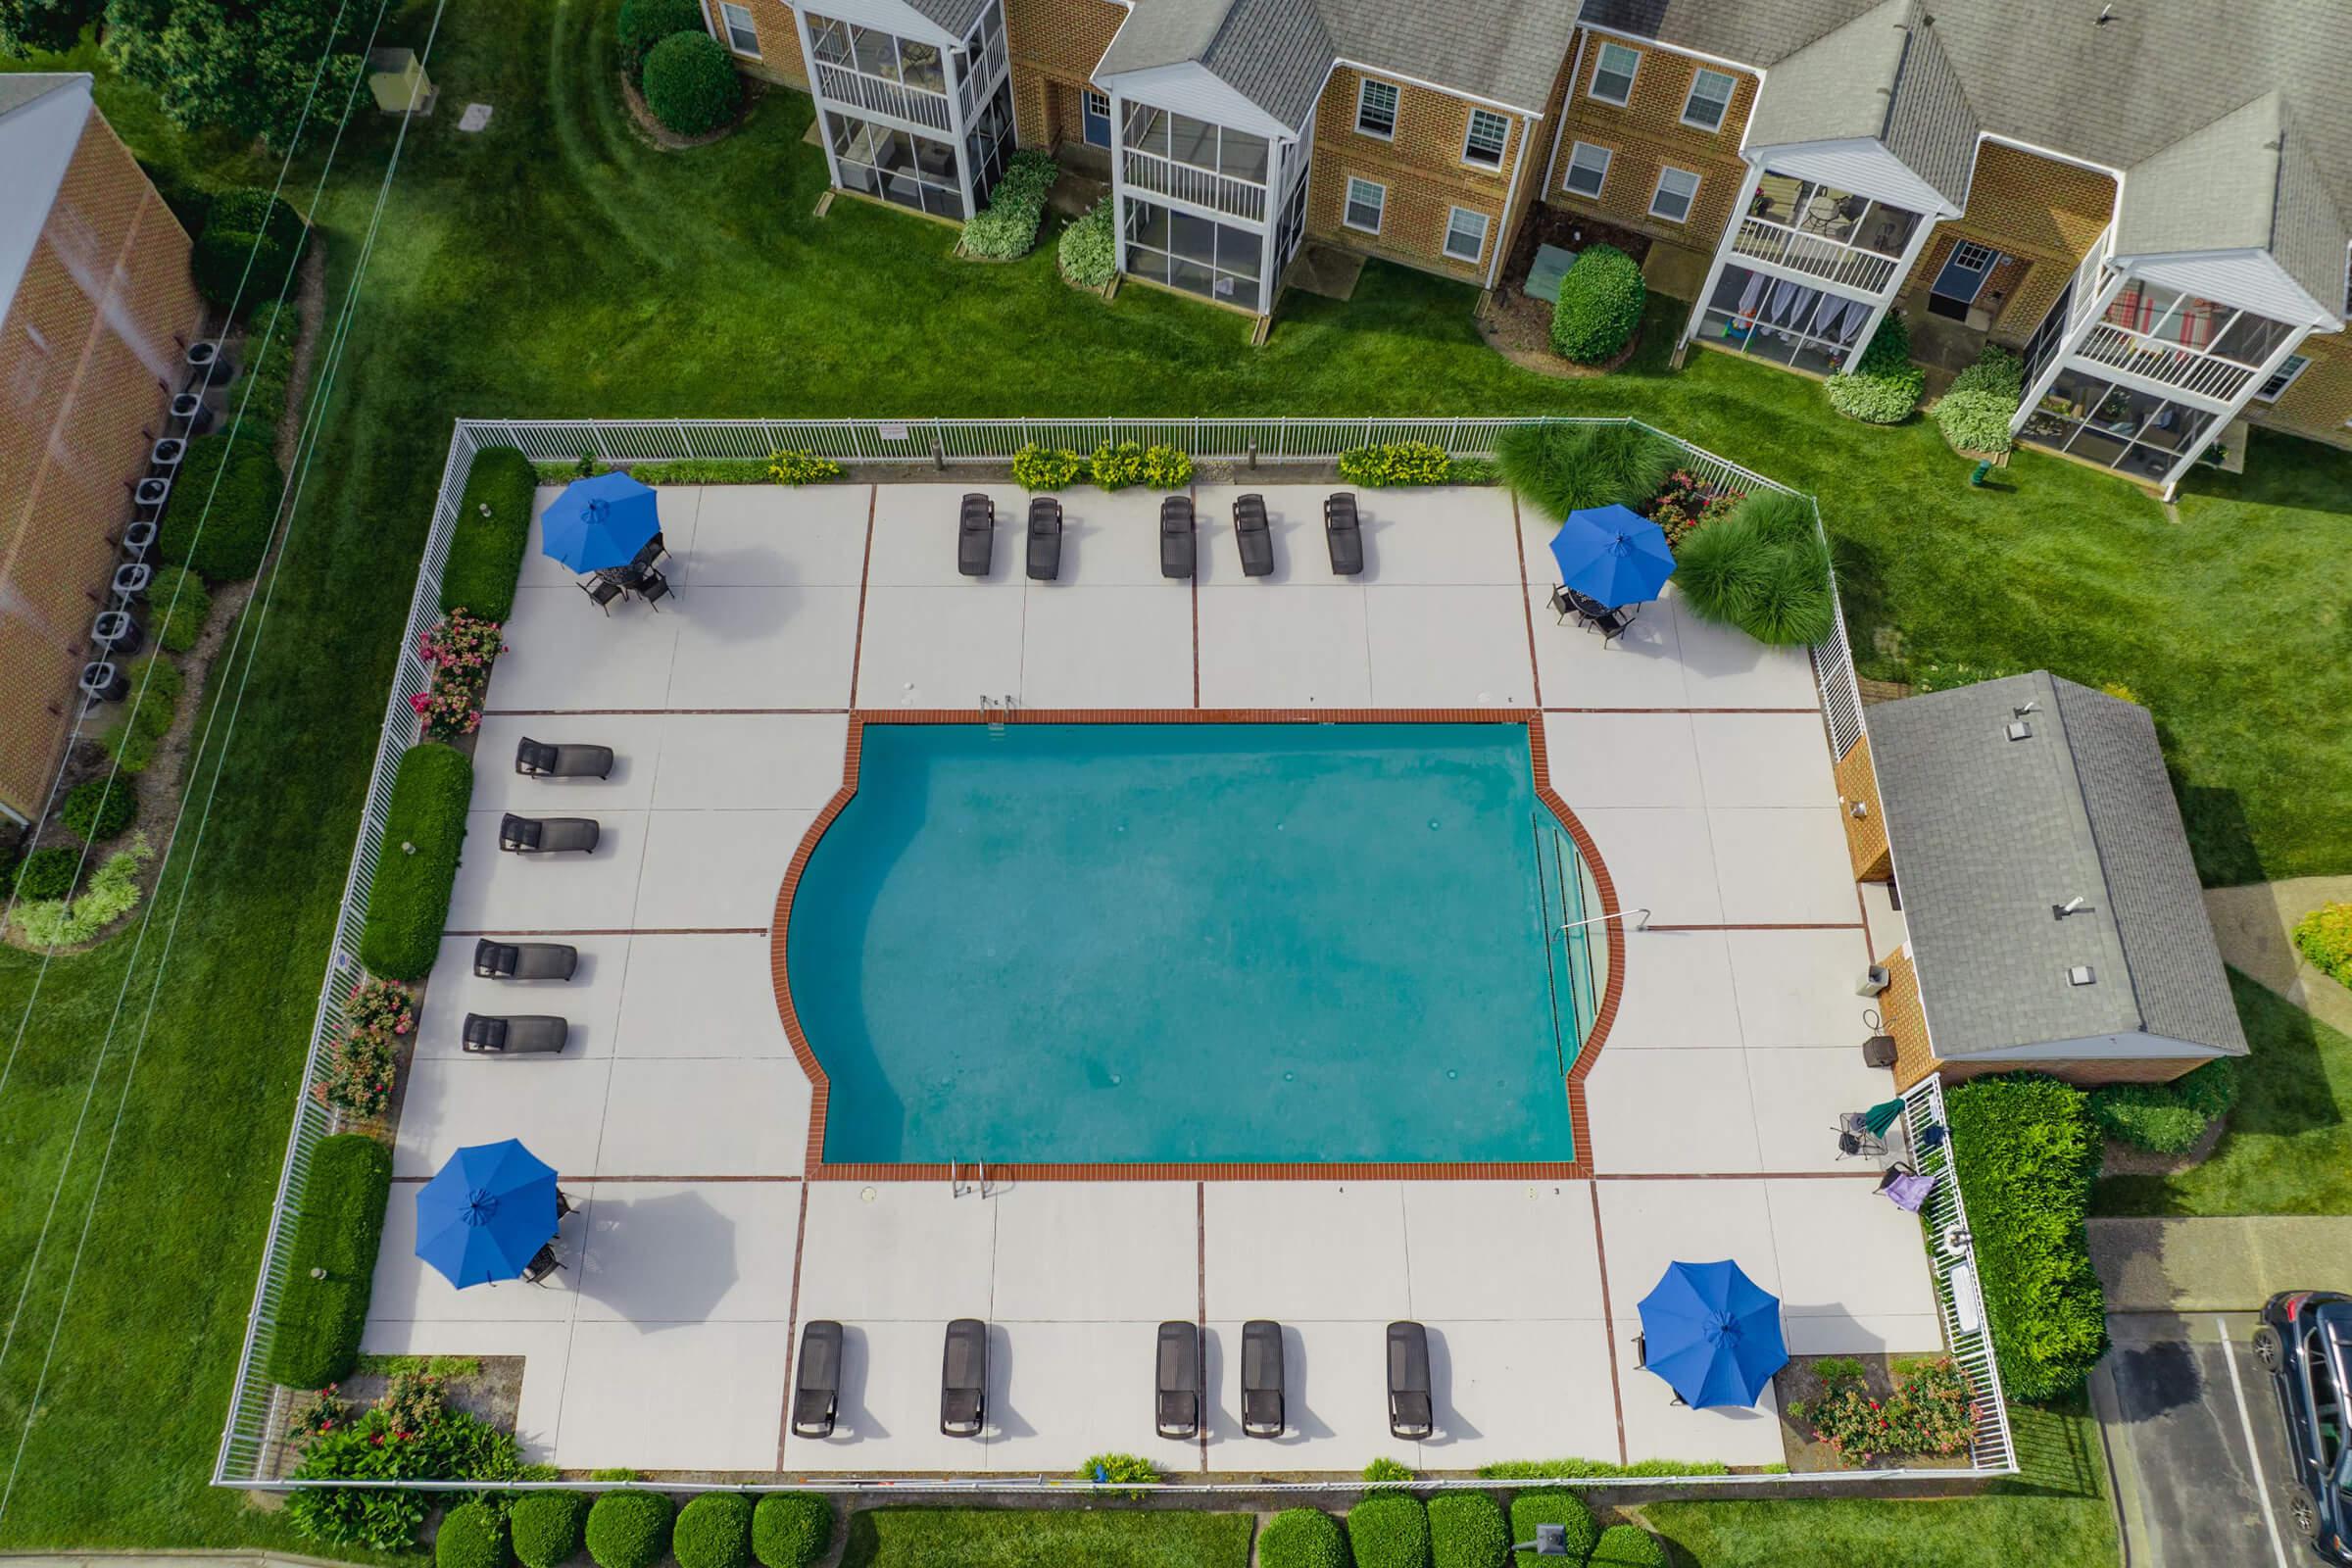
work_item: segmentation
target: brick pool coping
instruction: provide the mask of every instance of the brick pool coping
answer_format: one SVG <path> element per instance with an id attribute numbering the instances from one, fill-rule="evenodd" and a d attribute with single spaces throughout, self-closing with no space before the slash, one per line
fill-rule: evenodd
<path id="1" fill-rule="evenodd" d="M 1549 785 L 1546 747 L 1541 710 L 1487 709 L 1088 710 L 1038 709 L 987 713 L 974 710 L 854 710 L 849 713 L 843 783 L 808 828 L 784 872 L 771 928 L 771 975 L 778 1013 L 796 1058 L 812 1087 L 804 1173 L 809 1181 L 909 1181 L 950 1179 L 954 1166 L 935 1162 L 827 1162 L 822 1158 L 830 1081 L 803 1029 L 791 996 L 787 965 L 789 920 L 800 880 L 820 839 L 857 793 L 863 727 L 868 724 L 1087 723 L 1123 724 L 1468 723 L 1516 725 L 1526 732 L 1536 796 L 1573 838 L 1599 894 L 1603 920 L 1622 913 L 1612 879 L 1590 834 Z M 1576 1158 L 1571 1161 L 1053 1162 L 1006 1163 L 991 1169 L 992 1177 L 1036 1181 L 1143 1181 L 1587 1179 L 1593 1175 L 1584 1082 L 1605 1042 L 1619 1004 L 1624 979 L 1624 943 L 1609 943 L 1607 978 L 1592 1027 L 1565 1078 Z"/>

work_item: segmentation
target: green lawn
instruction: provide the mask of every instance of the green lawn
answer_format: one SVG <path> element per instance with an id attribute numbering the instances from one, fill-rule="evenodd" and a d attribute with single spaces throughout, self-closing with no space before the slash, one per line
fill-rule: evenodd
<path id="1" fill-rule="evenodd" d="M 2254 477 L 2188 498 L 2179 524 L 2134 490 L 2053 460 L 2023 456 L 1996 490 L 1975 491 L 1928 425 L 1874 430 L 1834 419 L 1811 382 L 1711 354 L 1665 371 L 1672 307 L 1653 312 L 1649 344 L 1623 375 L 1563 383 L 1517 370 L 1483 347 L 1462 287 L 1374 265 L 1350 304 L 1297 297 L 1260 351 L 1241 318 L 1138 287 L 1109 305 L 1060 284 L 1048 250 L 1013 267 L 955 264 L 949 229 L 847 200 L 811 219 L 824 176 L 802 96 L 771 92 L 731 139 L 681 155 L 637 140 L 612 89 L 611 7 L 593 0 L 451 7 L 429 66 L 445 110 L 413 133 L 379 238 L 322 448 L 280 581 L 150 1033 L 137 1034 L 163 933 L 128 977 L 129 941 L 50 968 L 0 1107 L 0 1288 L 15 1299 L 90 1084 L 92 1111 L 0 1378 L 0 1452 L 13 1452 L 52 1331 L 96 1168 L 137 1042 L 137 1073 L 0 1539 L 0 1547 L 291 1544 L 283 1528 L 206 1487 L 333 913 L 433 487 L 454 416 L 1632 413 L 1823 496 L 1867 663 L 1892 671 L 1881 632 L 1912 651 L 2128 683 L 2161 713 L 2209 877 L 2286 875 L 2352 867 L 2352 686 L 2335 588 L 2352 459 L 2276 440 L 2257 443 Z M 238 150 L 171 133 L 134 90 L 105 85 L 114 122 L 173 186 L 260 167 Z M 340 287 L 391 143 L 372 117 L 354 124 L 320 215 Z M 15 1035 L 36 965 L 0 951 L 0 1021 Z M 497 109 L 486 134 L 459 136 L 454 109 L 478 100 Z M 425 7 L 403 10 L 391 41 L 421 44 Z M 163 881 L 166 911 L 185 872 L 185 847 Z M 1980 1511 L 2028 1520 L 2034 1496 Z M 125 1027 L 101 1047 L 126 979 Z"/>

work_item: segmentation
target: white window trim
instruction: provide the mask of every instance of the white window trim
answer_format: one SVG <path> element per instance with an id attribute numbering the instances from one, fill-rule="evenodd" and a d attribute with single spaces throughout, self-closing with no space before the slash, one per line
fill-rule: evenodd
<path id="1" fill-rule="evenodd" d="M 722 29 L 726 32 L 728 47 L 739 56 L 756 60 L 763 58 L 758 46 L 759 36 L 755 18 L 749 6 L 736 4 L 729 0 L 721 0 L 718 9 Z M 744 29 L 750 32 L 755 46 L 747 50 L 738 42 L 735 24 L 731 13 L 740 13 Z"/>
<path id="2" fill-rule="evenodd" d="M 1592 74 L 1588 82 L 1588 96 L 1599 102 L 1621 108 L 1628 106 L 1644 56 L 1643 52 L 1618 41 L 1604 39 L 1595 54 Z M 1601 93 L 1598 88 L 1602 68 L 1612 47 L 1634 56 L 1634 68 L 1628 73 L 1625 96 L 1621 98 L 1611 98 Z"/>
<path id="3" fill-rule="evenodd" d="M 1605 183 L 1613 164 L 1614 150 L 1605 146 L 1573 140 L 1563 179 L 1562 190 L 1572 197 L 1585 200 L 1597 200 L 1605 188 Z M 1590 151 L 1600 155 L 1600 183 L 1590 193 L 1576 189 L 1568 180 L 1575 174 L 1579 154 Z"/>
<path id="4" fill-rule="evenodd" d="M 1473 107 L 1468 118 L 1459 161 L 1466 167 L 1489 172 L 1499 172 L 1508 160 L 1512 128 L 1512 119 L 1498 112 Z M 1479 120 L 1482 114 L 1502 123 L 1502 142 L 1492 164 L 1470 157 L 1470 150 Z"/>
<path id="5" fill-rule="evenodd" d="M 1385 211 L 1388 188 L 1385 184 L 1358 176 L 1348 176 L 1343 191 L 1342 226 L 1378 236 L 1385 224 Z M 1352 212 L 1356 204 L 1355 189 L 1360 185 L 1379 191 L 1378 220 L 1369 227 L 1354 221 Z"/>
<path id="6" fill-rule="evenodd" d="M 1681 124 L 1711 134 L 1719 133 L 1729 121 L 1731 107 L 1738 91 L 1738 77 L 1729 73 L 1701 66 L 1694 72 L 1681 114 Z M 1720 77 L 1729 85 L 1722 101 L 1722 113 L 1715 122 L 1710 124 L 1691 116 L 1691 104 L 1696 101 L 1696 88 L 1702 78 L 1710 75 Z"/>
<path id="7" fill-rule="evenodd" d="M 1449 206 L 1448 216 L 1441 245 L 1441 254 L 1450 260 L 1476 265 L 1485 255 L 1492 228 L 1492 216 L 1483 211 L 1456 206 Z M 1457 218 L 1470 217 L 1478 220 L 1478 241 L 1473 253 L 1465 257 L 1451 248 Z"/>
<path id="8" fill-rule="evenodd" d="M 2276 392 L 2267 392 L 2259 385 L 2254 395 L 2255 400 L 2273 404 L 2287 391 L 2313 364 L 2311 357 L 2291 351 L 2286 359 L 2268 380 L 2282 377 Z M 2346 424 L 2352 424 L 2352 419 L 2348 419 Z"/>
<path id="9" fill-rule="evenodd" d="M 2001 254 L 1992 247 L 1974 240 L 1962 239 L 1956 242 L 1953 252 L 1946 259 L 1948 263 L 1962 266 L 1963 270 L 1984 273 L 1989 271 Z M 1981 262 L 1973 266 L 1962 264 L 1960 258 L 1971 251 L 1981 254 Z"/>
<path id="10" fill-rule="evenodd" d="M 1668 222 L 1687 223 L 1695 210 L 1695 203 L 1702 181 L 1697 172 L 1669 166 L 1662 166 L 1647 210 L 1649 216 Z M 1657 206 L 1658 197 L 1666 190 L 1666 177 L 1670 174 L 1683 174 L 1690 176 L 1691 184 L 1684 211 L 1678 216 L 1671 216 L 1661 213 Z"/>
<path id="11" fill-rule="evenodd" d="M 1353 128 L 1359 134 L 1385 141 L 1394 141 L 1401 107 L 1401 88 L 1395 83 L 1368 76 L 1359 77 L 1359 87 Z M 1389 131 L 1384 133 L 1367 127 L 1362 121 L 1368 89 L 1375 84 L 1389 88 L 1394 97 L 1389 114 L 1391 123 Z"/>

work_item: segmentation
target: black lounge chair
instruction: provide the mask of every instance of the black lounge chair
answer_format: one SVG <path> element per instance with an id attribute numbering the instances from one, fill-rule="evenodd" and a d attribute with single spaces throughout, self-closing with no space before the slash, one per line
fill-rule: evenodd
<path id="1" fill-rule="evenodd" d="M 599 573 L 591 581 L 577 584 L 599 610 L 609 616 L 611 603 L 614 600 L 620 598 L 624 591 L 622 585 Z"/>
<path id="2" fill-rule="evenodd" d="M 1242 1345 L 1241 1394 L 1243 1433 L 1248 1437 L 1273 1439 L 1284 1435 L 1287 1417 L 1284 1391 L 1284 1350 L 1280 1324 L 1269 1320 L 1250 1320 L 1244 1325 Z"/>
<path id="3" fill-rule="evenodd" d="M 602 831 L 596 819 L 572 817 L 532 818 L 505 812 L 500 826 L 500 849 L 511 853 L 553 853 L 569 852 L 594 853 Z"/>
<path id="4" fill-rule="evenodd" d="M 504 980 L 530 981 L 541 980 L 569 981 L 577 968 L 578 953 L 571 945 L 545 943 L 501 943 L 488 939 L 478 939 L 472 968 L 477 977 Z"/>
<path id="5" fill-rule="evenodd" d="M 568 1026 L 564 1017 L 546 1015 L 485 1015 L 467 1012 L 463 1027 L 462 1049 L 466 1053 L 500 1054 L 562 1053 L 566 1041 Z"/>
<path id="6" fill-rule="evenodd" d="M 944 1343 L 940 1428 L 942 1435 L 954 1437 L 978 1437 L 985 1426 L 988 1353 L 988 1327 L 978 1319 L 956 1319 L 947 1326 Z"/>
<path id="7" fill-rule="evenodd" d="M 1400 1321 L 1390 1324 L 1387 1333 L 1387 1375 L 1391 1432 L 1396 1439 L 1411 1441 L 1425 1439 L 1433 1434 L 1430 1363 L 1426 1329 L 1418 1322 Z"/>
<path id="8" fill-rule="evenodd" d="M 829 1438 L 836 1426 L 841 1376 L 843 1330 L 839 1321 L 815 1320 L 805 1325 L 797 1363 L 791 1433 L 804 1439 Z"/>
<path id="9" fill-rule="evenodd" d="M 1052 581 L 1057 578 L 1061 556 L 1062 536 L 1062 511 L 1059 501 L 1052 497 L 1033 497 L 1029 503 L 1027 575 L 1031 580 Z"/>
<path id="10" fill-rule="evenodd" d="M 1364 563 L 1362 540 L 1355 497 L 1352 493 L 1339 492 L 1328 497 L 1324 506 L 1327 543 L 1331 565 L 1335 575 L 1353 576 L 1362 573 Z"/>
<path id="11" fill-rule="evenodd" d="M 986 577 L 991 569 L 995 521 L 993 503 L 985 494 L 968 493 L 962 499 L 959 516 L 957 547 L 958 571 L 964 576 Z"/>
<path id="12" fill-rule="evenodd" d="M 1274 554 L 1268 518 L 1262 496 L 1251 492 L 1241 496 L 1234 502 L 1233 514 L 1238 549 L 1245 576 L 1254 577 L 1270 575 L 1274 568 Z"/>
<path id="13" fill-rule="evenodd" d="M 1170 495 L 1163 499 L 1160 511 L 1160 568 L 1164 579 L 1190 579 L 1195 574 L 1197 544 L 1195 513 L 1191 498 L 1186 495 Z"/>
<path id="14" fill-rule="evenodd" d="M 582 777 L 609 778 L 614 760 L 612 749 L 599 745 L 571 744 L 548 745 L 526 737 L 517 742 L 514 765 L 515 773 L 535 777 Z"/>
<path id="15" fill-rule="evenodd" d="M 1155 1358 L 1155 1428 L 1160 1438 L 1191 1439 L 1199 1435 L 1204 1398 L 1204 1380 L 1200 1334 L 1197 1323 L 1173 1319 L 1159 1325 Z"/>

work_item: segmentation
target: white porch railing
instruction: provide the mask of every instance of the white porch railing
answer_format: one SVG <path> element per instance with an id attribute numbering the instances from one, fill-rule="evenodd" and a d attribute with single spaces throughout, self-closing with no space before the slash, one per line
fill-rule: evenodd
<path id="1" fill-rule="evenodd" d="M 2256 373 L 2253 368 L 2178 344 L 2170 344 L 2122 328 L 2107 320 L 2094 323 L 2074 352 L 2075 358 L 2115 368 L 2146 380 L 2223 404 L 2233 403 Z"/>
<path id="2" fill-rule="evenodd" d="M 1742 218 L 1735 233 L 1732 250 L 1737 255 L 1781 266 L 1849 288 L 1875 295 L 1885 293 L 1892 284 L 1900 259 L 1852 246 L 1759 218 Z"/>
<path id="3" fill-rule="evenodd" d="M 910 88 L 903 84 L 820 61 L 815 63 L 813 76 L 819 99 L 843 107 L 880 114 L 946 132 L 951 126 L 950 101 L 946 94 Z"/>
<path id="4" fill-rule="evenodd" d="M 1905 1094 L 1905 1124 L 1917 1172 L 1936 1178 L 1935 1187 L 1919 1213 L 1936 1281 L 1938 1309 L 1951 1357 L 1967 1376 L 1975 1396 L 1976 1423 L 1970 1448 L 1978 1470 L 2015 1471 L 2015 1450 L 1972 1247 L 1967 1243 L 1968 1220 L 1957 1177 L 1938 1074 L 1932 1074 Z M 1936 1149 L 1921 1153 L 1922 1137 L 1931 1126 L 1947 1130 Z M 1960 1238 L 1958 1248 L 1946 1248 L 1946 1239 Z"/>
<path id="5" fill-rule="evenodd" d="M 1138 148 L 1124 148 L 1123 171 L 1127 185 L 1255 221 L 1262 223 L 1266 210 L 1267 186 L 1230 176 Z"/>

